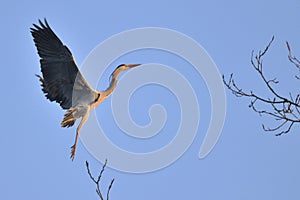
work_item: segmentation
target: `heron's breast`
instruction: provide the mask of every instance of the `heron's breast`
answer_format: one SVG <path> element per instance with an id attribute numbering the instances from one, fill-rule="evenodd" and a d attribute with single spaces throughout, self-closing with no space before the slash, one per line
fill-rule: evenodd
<path id="1" fill-rule="evenodd" d="M 108 98 L 108 96 L 103 95 L 99 95 L 101 96 L 96 100 L 94 104 L 92 104 L 92 108 L 96 108 L 99 104 Z"/>

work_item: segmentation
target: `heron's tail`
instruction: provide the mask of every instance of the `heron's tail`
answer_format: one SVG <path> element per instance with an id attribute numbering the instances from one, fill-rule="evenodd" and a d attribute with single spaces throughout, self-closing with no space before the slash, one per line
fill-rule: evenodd
<path id="1" fill-rule="evenodd" d="M 61 126 L 64 127 L 69 127 L 73 126 L 76 120 L 76 117 L 75 119 L 74 115 L 76 111 L 75 109 L 71 108 L 70 108 L 66 113 L 64 116 L 63 121 L 62 119 Z"/>

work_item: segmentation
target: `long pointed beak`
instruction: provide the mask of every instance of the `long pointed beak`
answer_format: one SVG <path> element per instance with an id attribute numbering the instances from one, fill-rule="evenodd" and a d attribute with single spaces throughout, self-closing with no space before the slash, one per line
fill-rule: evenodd
<path id="1" fill-rule="evenodd" d="M 126 65 L 130 68 L 136 67 L 142 65 L 140 64 L 128 64 L 130 65 Z"/>

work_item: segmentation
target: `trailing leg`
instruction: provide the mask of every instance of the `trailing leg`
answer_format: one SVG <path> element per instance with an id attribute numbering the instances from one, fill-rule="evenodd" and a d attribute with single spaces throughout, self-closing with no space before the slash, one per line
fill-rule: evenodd
<path id="1" fill-rule="evenodd" d="M 70 158 L 72 159 L 73 162 L 75 156 L 76 148 L 78 139 L 80 132 L 80 130 L 87 120 L 89 116 L 89 110 L 87 110 L 83 116 L 81 120 L 79 125 L 78 126 L 76 131 L 76 135 L 74 144 L 71 148 L 71 154 Z"/>

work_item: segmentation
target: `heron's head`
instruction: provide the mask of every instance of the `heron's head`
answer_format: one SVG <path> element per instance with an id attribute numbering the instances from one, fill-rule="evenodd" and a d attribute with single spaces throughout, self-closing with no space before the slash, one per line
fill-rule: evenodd
<path id="1" fill-rule="evenodd" d="M 140 64 L 123 64 L 119 65 L 116 69 L 116 70 L 125 71 L 125 70 L 133 68 L 142 65 Z"/>
<path id="2" fill-rule="evenodd" d="M 140 64 L 122 64 L 118 66 L 113 72 L 110 77 L 110 79 L 113 78 L 117 78 L 121 72 L 122 72 L 129 69 L 142 65 Z"/>

